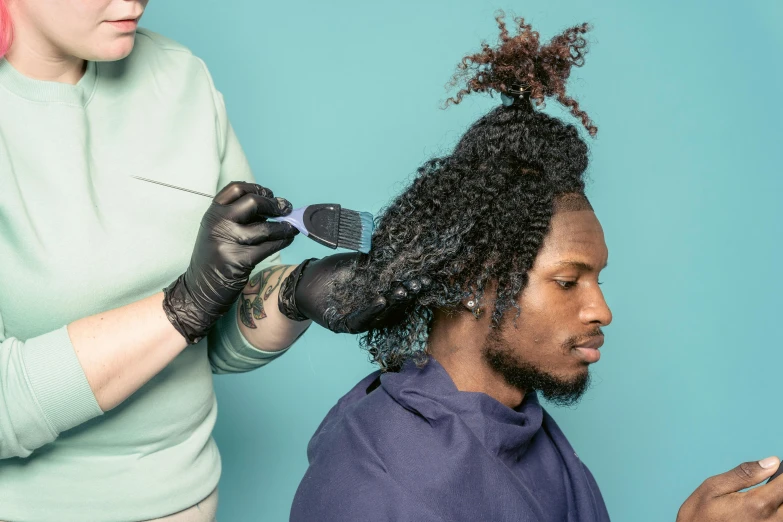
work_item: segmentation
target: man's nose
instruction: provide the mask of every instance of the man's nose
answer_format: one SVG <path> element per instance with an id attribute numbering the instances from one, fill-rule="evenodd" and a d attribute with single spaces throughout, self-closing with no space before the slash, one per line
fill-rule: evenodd
<path id="1" fill-rule="evenodd" d="M 612 320 L 612 313 L 601 291 L 596 284 L 596 290 L 591 292 L 590 299 L 582 309 L 580 319 L 585 324 L 596 324 L 600 326 L 606 326 L 610 324 Z"/>

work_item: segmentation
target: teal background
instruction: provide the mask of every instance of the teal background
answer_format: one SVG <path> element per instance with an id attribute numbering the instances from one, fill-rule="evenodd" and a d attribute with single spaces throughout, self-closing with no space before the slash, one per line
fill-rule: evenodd
<path id="1" fill-rule="evenodd" d="M 613 521 L 673 521 L 680 505 L 702 480 L 748 460 L 783 454 L 783 420 L 780 415 L 781 323 L 782 137 L 781 122 L 783 3 L 778 0 L 738 2 L 700 1 L 515 1 L 400 0 L 380 3 L 349 0 L 277 2 L 257 1 L 152 0 L 143 25 L 187 45 L 208 64 L 259 182 L 298 205 L 327 201 L 376 212 L 402 189 L 423 160 L 448 150 L 466 127 L 498 101 L 478 96 L 445 111 L 438 107 L 448 94 L 444 87 L 460 58 L 497 34 L 492 15 L 498 7 L 526 17 L 546 40 L 568 25 L 588 20 L 594 27 L 586 66 L 573 72 L 570 88 L 600 128 L 592 142 L 589 195 L 604 226 L 611 256 L 603 287 L 614 314 L 600 362 L 594 367 L 595 385 L 579 405 L 571 409 L 549 408 L 601 485 Z M 327 411 L 354 383 L 373 369 L 353 336 L 339 336 L 313 328 L 291 351 L 270 366 L 249 374 L 215 378 L 220 408 L 215 435 L 224 458 L 219 521 L 283 521 L 306 464 L 306 443 Z M 331 253 L 302 237 L 285 254 L 288 263 Z M 554 102 L 546 109 L 559 115 Z"/>

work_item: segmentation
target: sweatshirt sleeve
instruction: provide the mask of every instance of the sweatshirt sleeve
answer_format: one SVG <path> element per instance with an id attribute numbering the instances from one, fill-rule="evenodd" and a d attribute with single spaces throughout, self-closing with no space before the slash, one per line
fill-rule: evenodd
<path id="1" fill-rule="evenodd" d="M 272 352 L 261 351 L 250 344 L 241 332 L 238 324 L 237 301 L 229 312 L 220 318 L 208 336 L 208 354 L 213 373 L 218 374 L 247 372 L 265 365 L 285 353 L 288 349 Z M 256 183 L 247 159 L 239 141 L 229 121 L 223 97 L 215 87 L 207 68 L 202 62 L 211 86 L 215 105 L 216 122 L 221 165 L 216 193 L 233 181 L 244 181 Z M 280 253 L 276 253 L 263 261 L 254 268 L 251 276 L 268 267 L 282 263 Z M 274 186 L 268 187 L 274 191 Z"/>
<path id="2" fill-rule="evenodd" d="M 238 308 L 239 299 L 228 312 L 221 317 L 210 332 L 208 338 L 208 354 L 213 373 L 218 374 L 247 372 L 265 365 L 285 353 L 288 349 L 271 352 L 261 350 L 252 345 L 244 336 L 239 328 L 237 306 Z M 279 254 L 274 254 L 255 267 L 253 275 L 261 270 L 280 263 Z"/>
<path id="3" fill-rule="evenodd" d="M 15 457 L 27 457 L 36 449 L 53 441 L 63 432 L 102 414 L 71 343 L 66 326 L 25 341 L 12 337 L 6 337 L 4 325 L 0 315 L 0 460 Z"/>

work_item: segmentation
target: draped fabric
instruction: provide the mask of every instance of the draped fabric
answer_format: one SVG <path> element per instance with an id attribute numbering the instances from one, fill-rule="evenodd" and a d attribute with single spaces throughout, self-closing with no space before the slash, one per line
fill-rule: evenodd
<path id="1" fill-rule="evenodd" d="M 511 409 L 483 393 L 459 391 L 441 365 L 432 358 L 422 369 L 408 363 L 400 373 L 373 373 L 357 384 L 327 415 L 308 445 L 309 467 L 297 491 L 291 513 L 291 521 L 370 521 L 425 522 L 429 521 L 558 522 L 609 522 L 609 517 L 598 486 L 551 416 L 542 408 L 535 393 L 528 393 L 519 407 Z"/>

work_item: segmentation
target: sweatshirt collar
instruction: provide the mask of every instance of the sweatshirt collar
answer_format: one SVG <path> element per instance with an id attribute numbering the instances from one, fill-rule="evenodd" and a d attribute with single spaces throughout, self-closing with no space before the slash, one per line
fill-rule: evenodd
<path id="1" fill-rule="evenodd" d="M 38 80 L 30 78 L 20 73 L 5 59 L 0 59 L 0 86 L 20 97 L 31 101 L 57 103 L 84 107 L 88 104 L 94 92 L 97 81 L 97 62 L 88 61 L 85 73 L 76 85 L 72 85 L 59 82 Z"/>

